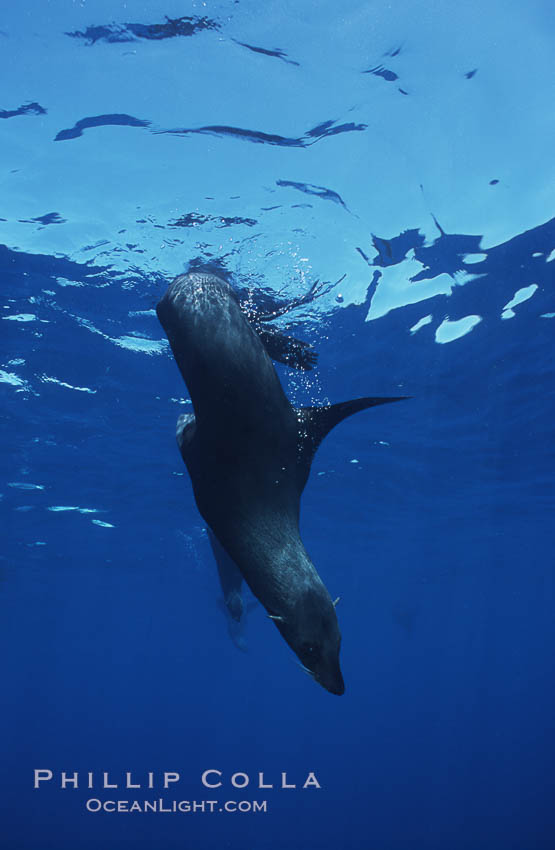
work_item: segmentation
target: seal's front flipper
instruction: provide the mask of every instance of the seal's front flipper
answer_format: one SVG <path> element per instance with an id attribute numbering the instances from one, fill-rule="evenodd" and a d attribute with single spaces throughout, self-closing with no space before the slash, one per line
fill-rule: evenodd
<path id="1" fill-rule="evenodd" d="M 299 482 L 301 491 L 304 487 L 308 478 L 313 457 L 319 445 L 332 428 L 349 416 L 365 409 L 382 404 L 404 400 L 411 397 L 368 397 L 356 399 L 320 407 L 304 407 L 296 409 L 299 426 L 298 462 L 300 478 Z"/>
<path id="2" fill-rule="evenodd" d="M 183 414 L 178 417 L 176 425 L 176 439 L 183 459 L 186 464 L 186 456 L 189 447 L 193 439 L 196 429 L 196 422 L 194 414 Z"/>

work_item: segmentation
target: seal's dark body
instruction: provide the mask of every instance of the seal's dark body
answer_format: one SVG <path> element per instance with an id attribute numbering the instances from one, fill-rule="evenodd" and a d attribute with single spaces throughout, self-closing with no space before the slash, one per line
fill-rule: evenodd
<path id="1" fill-rule="evenodd" d="M 333 604 L 299 537 L 299 499 L 308 477 L 313 454 L 324 433 L 345 415 L 383 400 L 364 399 L 341 406 L 350 408 L 334 414 L 332 423 L 313 420 L 309 409 L 296 410 L 286 397 L 272 363 L 260 339 L 249 324 L 230 285 L 213 275 L 193 273 L 176 278 L 156 308 L 176 361 L 190 393 L 195 415 L 179 417 L 177 439 L 192 481 L 196 502 L 201 514 L 289 644 L 315 679 L 332 693 L 343 693 L 344 687 L 339 665 L 340 634 Z M 333 408 L 323 408 L 316 412 L 330 412 Z"/>

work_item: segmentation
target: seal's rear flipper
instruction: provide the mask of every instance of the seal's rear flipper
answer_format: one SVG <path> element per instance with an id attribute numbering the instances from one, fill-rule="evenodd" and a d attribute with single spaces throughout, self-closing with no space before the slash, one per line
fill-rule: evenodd
<path id="1" fill-rule="evenodd" d="M 404 396 L 400 397 L 368 397 L 351 400 L 321 407 L 304 407 L 295 409 L 299 423 L 299 452 L 298 461 L 301 478 L 300 483 L 301 490 L 304 489 L 310 471 L 310 467 L 316 450 L 324 438 L 333 427 L 352 414 L 377 405 L 404 400 L 411 397 Z"/>
<path id="2" fill-rule="evenodd" d="M 251 325 L 258 335 L 271 358 L 295 369 L 304 370 L 311 370 L 315 366 L 318 356 L 309 343 L 297 339 L 284 333 L 277 328 L 265 326 L 258 322 L 252 322 Z"/>

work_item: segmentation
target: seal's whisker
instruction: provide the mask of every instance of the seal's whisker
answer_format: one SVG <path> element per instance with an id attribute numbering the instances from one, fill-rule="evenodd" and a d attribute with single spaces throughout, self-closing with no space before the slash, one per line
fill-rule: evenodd
<path id="1" fill-rule="evenodd" d="M 295 663 L 301 668 L 301 670 L 313 679 L 315 678 L 315 675 L 313 671 L 312 671 L 299 661 L 295 659 Z"/>

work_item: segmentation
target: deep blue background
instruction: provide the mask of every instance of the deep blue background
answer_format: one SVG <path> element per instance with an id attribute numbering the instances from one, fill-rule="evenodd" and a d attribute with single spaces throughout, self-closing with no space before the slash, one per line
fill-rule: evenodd
<path id="1" fill-rule="evenodd" d="M 339 14 L 332 4 L 271 5 L 254 19 L 248 4 L 172 6 L 165 14 L 195 18 L 197 31 L 143 29 L 166 21 L 155 4 L 97 2 L 69 10 L 61 2 L 32 19 L 26 10 L 0 26 L 6 74 L 20 58 L 0 110 L 5 186 L 0 214 L 2 443 L 2 765 L 2 847 L 10 850 L 131 847 L 429 850 L 541 850 L 555 846 L 554 794 L 553 357 L 555 206 L 545 189 L 551 164 L 535 146 L 551 141 L 539 105 L 549 92 L 534 72 L 549 41 L 550 11 L 541 4 L 515 4 L 502 22 L 493 3 L 469 49 L 472 18 L 445 1 L 432 21 L 422 3 L 416 30 L 410 16 L 391 19 L 379 4 L 352 4 Z M 238 285 L 300 296 L 315 279 L 344 281 L 327 296 L 295 313 L 294 331 L 319 351 L 318 370 L 305 376 L 277 367 L 292 400 L 301 405 L 366 395 L 411 395 L 410 401 L 361 413 L 336 428 L 317 453 L 302 505 L 302 539 L 333 597 L 338 596 L 346 696 L 333 698 L 307 678 L 259 606 L 248 614 L 243 654 L 228 636 L 212 555 L 173 436 L 176 416 L 188 408 L 186 391 L 151 311 L 171 277 L 195 257 L 220 264 Z M 83 802 L 92 795 L 107 799 L 158 798 L 161 792 L 60 791 L 59 772 L 179 771 L 183 781 L 165 799 L 214 799 L 199 783 L 206 767 L 301 782 L 315 770 L 322 790 L 222 792 L 218 799 L 269 799 L 268 814 L 87 814 Z M 511 26 L 533 53 L 522 88 L 501 70 L 513 67 Z M 343 129 L 303 148 L 306 132 L 328 121 Z M 506 135 L 505 108 L 522 105 L 521 135 Z M 32 791 L 34 768 L 51 768 L 59 779 Z M 228 128 L 189 136 L 156 135 L 151 129 Z M 84 132 L 55 141 L 56 133 L 103 114 L 111 119 L 78 125 Z M 478 317 L 443 341 L 442 332 L 464 317 Z M 398 81 L 362 71 L 396 67 Z M 250 138 L 234 138 L 229 128 L 249 129 Z M 42 72 L 44 51 L 53 57 L 49 73 Z M 319 60 L 332 43 L 334 63 Z M 275 187 L 286 178 L 305 189 Z M 505 309 L 521 289 L 527 299 Z"/>

